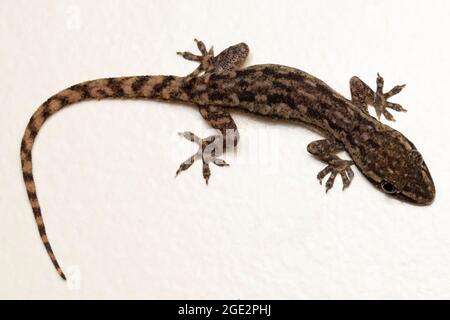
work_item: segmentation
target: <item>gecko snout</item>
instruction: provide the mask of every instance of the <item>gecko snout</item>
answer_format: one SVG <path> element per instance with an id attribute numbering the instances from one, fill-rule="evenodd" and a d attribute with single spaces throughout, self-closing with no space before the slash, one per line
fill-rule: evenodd
<path id="1" fill-rule="evenodd" d="M 429 171 L 425 163 L 423 162 L 416 176 L 408 181 L 402 189 L 401 194 L 404 197 L 409 201 L 419 205 L 427 205 L 431 204 L 434 200 L 436 192 L 435 186 L 433 180 Z"/>

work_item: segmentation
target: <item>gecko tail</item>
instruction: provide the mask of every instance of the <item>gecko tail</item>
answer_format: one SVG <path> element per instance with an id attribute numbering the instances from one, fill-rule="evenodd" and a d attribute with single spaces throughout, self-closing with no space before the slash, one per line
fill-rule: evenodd
<path id="1" fill-rule="evenodd" d="M 66 277 L 56 258 L 54 254 L 51 246 L 49 242 L 45 231 L 45 227 L 39 228 L 39 224 L 38 226 L 40 235 L 45 247 L 48 254 L 56 270 L 60 277 L 64 280 L 66 280 Z M 39 218 L 42 220 L 42 217 Z M 37 217 L 36 220 L 38 219 Z"/>
<path id="2" fill-rule="evenodd" d="M 33 114 L 25 130 L 21 145 L 20 155 L 21 159 L 23 176 L 28 196 L 34 215 L 41 239 L 52 262 L 55 268 L 62 279 L 66 280 L 66 277 L 59 265 L 48 239 L 45 228 L 40 206 L 37 195 L 36 190 L 32 167 L 32 149 L 36 136 L 43 125 L 49 117 L 68 106 L 86 100 L 114 98 L 176 100 L 176 97 L 188 97 L 179 86 L 183 83 L 183 78 L 172 76 L 138 76 L 136 77 L 126 77 L 101 79 L 83 82 L 68 88 L 51 97 L 40 106 Z"/>
<path id="3" fill-rule="evenodd" d="M 47 253 L 51 260 L 56 270 L 62 279 L 66 281 L 66 277 L 60 266 L 58 262 L 51 246 L 48 239 L 39 203 L 36 193 L 34 181 L 32 173 L 26 173 L 24 170 L 23 175 L 27 191 L 28 197 L 32 206 L 33 211 L 37 227 L 42 241 L 46 249 Z M 22 159 L 23 167 L 24 168 L 31 166 L 31 158 L 28 160 L 30 161 Z"/>
<path id="4" fill-rule="evenodd" d="M 40 210 L 39 208 L 39 213 L 37 216 L 35 212 L 35 219 L 38 226 L 39 231 L 41 239 L 46 249 L 47 253 L 51 260 L 56 270 L 60 277 L 64 280 L 66 280 L 66 277 L 60 266 L 58 262 L 51 246 L 48 239 L 42 217 L 40 214 Z"/>
<path id="5" fill-rule="evenodd" d="M 55 113 L 69 103 L 63 99 L 53 96 L 38 108 L 31 118 L 27 126 L 22 140 L 20 153 L 23 177 L 27 193 L 33 212 L 36 223 L 40 236 L 48 255 L 52 262 L 56 270 L 62 279 L 66 281 L 66 277 L 58 262 L 48 239 L 36 190 L 32 167 L 32 148 L 36 137 L 40 129 L 48 117 Z"/>

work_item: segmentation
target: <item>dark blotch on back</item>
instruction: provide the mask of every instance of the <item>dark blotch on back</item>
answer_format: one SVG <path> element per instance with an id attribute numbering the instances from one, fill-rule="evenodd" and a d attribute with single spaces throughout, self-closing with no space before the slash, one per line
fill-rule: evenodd
<path id="1" fill-rule="evenodd" d="M 213 92 L 209 94 L 208 95 L 209 100 L 219 101 L 223 101 L 228 98 L 228 95 L 222 92 L 216 91 Z"/>
<path id="2" fill-rule="evenodd" d="M 279 94 L 269 94 L 271 95 L 267 95 L 267 102 L 270 104 L 284 103 L 288 105 L 289 107 L 294 108 L 296 105 L 295 101 L 290 97 Z"/>
<path id="3" fill-rule="evenodd" d="M 243 79 L 240 79 L 238 83 L 238 86 L 241 88 L 247 88 L 250 84 L 247 80 Z"/>
<path id="4" fill-rule="evenodd" d="M 245 102 L 254 102 L 255 100 L 255 94 L 251 91 L 243 91 L 238 94 L 238 96 L 239 100 Z"/>
<path id="5" fill-rule="evenodd" d="M 212 73 L 209 78 L 210 81 L 217 81 L 229 79 L 230 77 L 228 73 Z"/>
<path id="6" fill-rule="evenodd" d="M 330 99 L 336 99 L 333 95 L 333 94 L 329 87 L 326 86 L 320 83 L 317 83 L 316 86 L 317 90 L 324 96 L 328 97 Z"/>
<path id="7" fill-rule="evenodd" d="M 237 76 L 241 77 L 245 77 L 246 76 L 251 75 L 258 71 L 259 70 L 247 69 L 241 69 L 243 70 L 238 70 L 237 72 Z"/>
<path id="8" fill-rule="evenodd" d="M 323 113 L 316 109 L 321 108 L 318 106 L 310 106 L 306 108 L 308 116 L 309 116 L 314 119 L 323 119 Z"/>
<path id="9" fill-rule="evenodd" d="M 273 87 L 276 88 L 283 90 L 287 92 L 292 91 L 292 86 L 289 86 L 279 81 L 274 81 L 273 83 Z"/>
<path id="10" fill-rule="evenodd" d="M 292 80 L 298 82 L 304 82 L 305 78 L 305 76 L 301 74 L 292 72 L 289 72 L 285 74 L 280 74 L 279 78 L 285 79 L 288 80 Z"/>

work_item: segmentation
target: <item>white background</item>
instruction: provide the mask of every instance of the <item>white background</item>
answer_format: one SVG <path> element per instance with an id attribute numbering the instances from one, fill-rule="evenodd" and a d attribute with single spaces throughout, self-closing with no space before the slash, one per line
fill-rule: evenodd
<path id="1" fill-rule="evenodd" d="M 0 21 L 0 148 L 0 298 L 366 298 L 450 298 L 449 136 L 450 132 L 448 40 L 450 1 L 245 1 L 35 1 L 1 0 Z M 239 114 L 234 115 L 243 136 L 236 156 L 229 156 L 230 168 L 213 167 L 209 187 L 204 184 L 199 163 L 174 180 L 177 166 L 195 151 L 195 146 L 175 134 L 188 129 L 204 137 L 211 133 L 195 107 L 150 101 L 107 101 L 80 103 L 53 116 L 40 132 L 33 151 L 35 177 L 49 238 L 64 270 L 73 278 L 67 283 L 61 281 L 50 262 L 38 234 L 21 175 L 19 152 L 23 131 L 34 110 L 53 93 L 81 81 L 103 77 L 148 74 L 187 74 L 197 66 L 174 55 L 177 50 L 195 51 L 194 36 L 214 45 L 216 52 L 244 40 L 252 49 L 247 64 L 276 63 L 297 67 L 318 77 L 349 98 L 349 79 L 356 74 L 374 88 L 377 71 L 385 77 L 386 90 L 397 84 L 408 83 L 404 91 L 391 100 L 402 104 L 410 111 L 395 115 L 397 122 L 390 124 L 414 142 L 424 156 L 436 184 L 437 198 L 430 207 L 418 207 L 397 201 L 380 193 L 357 171 L 351 187 L 342 193 L 340 177 L 327 195 L 315 176 L 325 165 L 306 152 L 307 144 L 320 136 L 300 127 Z"/>

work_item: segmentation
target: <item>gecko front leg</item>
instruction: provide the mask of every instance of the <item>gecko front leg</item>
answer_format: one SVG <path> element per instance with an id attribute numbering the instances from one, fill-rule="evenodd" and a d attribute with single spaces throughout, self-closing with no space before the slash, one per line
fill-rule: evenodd
<path id="1" fill-rule="evenodd" d="M 247 44 L 241 43 L 230 47 L 224 50 L 218 55 L 214 57 L 214 51 L 212 46 L 208 51 L 205 45 L 201 40 L 194 39 L 201 54 L 202 55 L 196 55 L 190 52 L 176 52 L 186 60 L 198 62 L 199 66 L 188 76 L 199 76 L 202 72 L 209 73 L 213 72 L 217 73 L 239 69 L 245 61 L 249 53 L 249 48 Z"/>
<path id="2" fill-rule="evenodd" d="M 330 173 L 332 173 L 326 183 L 326 193 L 333 185 L 337 174 L 340 174 L 343 182 L 343 189 L 347 188 L 350 184 L 354 176 L 353 170 L 351 169 L 351 165 L 354 165 L 353 161 L 339 159 L 339 157 L 335 155 L 338 152 L 344 150 L 343 144 L 333 139 L 324 139 L 322 140 L 314 141 L 307 146 L 307 150 L 312 154 L 328 164 L 325 168 L 318 173 L 317 177 L 321 184 L 323 178 Z"/>
<path id="3" fill-rule="evenodd" d="M 367 84 L 365 84 L 362 80 L 355 76 L 351 78 L 350 83 L 352 102 L 368 114 L 368 105 L 372 105 L 375 109 L 377 117 L 379 120 L 382 113 L 386 119 L 391 121 L 395 121 L 394 117 L 386 110 L 389 108 L 396 111 L 407 111 L 400 104 L 392 103 L 386 100 L 399 93 L 406 85 L 398 85 L 396 86 L 386 93 L 383 93 L 384 80 L 378 73 L 377 78 L 377 89 L 375 93 Z"/>

